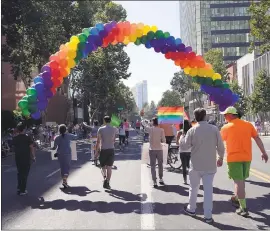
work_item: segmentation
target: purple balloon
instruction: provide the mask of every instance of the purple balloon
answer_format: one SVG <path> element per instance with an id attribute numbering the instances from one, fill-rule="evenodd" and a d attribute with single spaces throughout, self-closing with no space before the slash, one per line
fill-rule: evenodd
<path id="1" fill-rule="evenodd" d="M 31 115 L 32 118 L 36 120 L 40 119 L 41 117 L 41 113 L 38 111 L 32 114 Z"/>
<path id="2" fill-rule="evenodd" d="M 102 38 L 103 38 L 107 37 L 109 33 L 105 30 L 103 30 L 99 32 L 99 36 Z"/>
<path id="3" fill-rule="evenodd" d="M 156 53 L 157 51 L 157 53 L 161 52 L 161 49 L 159 47 L 155 47 L 154 49 Z"/>
<path id="4" fill-rule="evenodd" d="M 190 53 L 188 52 L 192 52 L 192 47 L 189 46 L 185 48 L 185 52 Z"/>
<path id="5" fill-rule="evenodd" d="M 50 66 L 46 65 L 45 65 L 41 68 L 41 72 L 47 72 L 45 71 L 51 72 L 51 70 Z"/>
<path id="6" fill-rule="evenodd" d="M 44 80 L 45 82 L 47 79 L 51 79 L 51 72 L 46 71 L 42 73 L 42 77 Z"/>
<path id="7" fill-rule="evenodd" d="M 38 109 L 42 111 L 45 110 L 48 104 L 48 101 L 46 100 L 42 101 L 39 101 L 37 104 Z"/>
<path id="8" fill-rule="evenodd" d="M 109 23 L 107 23 L 106 25 L 105 23 L 104 30 L 107 31 L 109 33 L 111 30 L 112 29 Z"/>
<path id="9" fill-rule="evenodd" d="M 47 98 L 44 90 L 40 95 L 37 96 L 37 97 L 39 101 L 43 101 L 47 100 Z"/>
<path id="10" fill-rule="evenodd" d="M 179 52 L 185 52 L 185 45 L 181 43 L 182 44 L 177 45 L 177 47 L 176 47 Z"/>
<path id="11" fill-rule="evenodd" d="M 112 21 L 111 23 L 110 21 L 110 25 L 113 27 L 114 27 L 118 24 L 117 23 L 116 21 Z"/>
<path id="12" fill-rule="evenodd" d="M 47 90 L 46 89 L 45 94 L 47 98 L 52 98 L 53 96 L 53 92 L 52 94 L 51 90 Z"/>
<path id="13" fill-rule="evenodd" d="M 46 89 L 51 89 L 49 88 L 53 87 L 53 82 L 50 80 L 44 82 L 44 87 L 45 85 Z"/>

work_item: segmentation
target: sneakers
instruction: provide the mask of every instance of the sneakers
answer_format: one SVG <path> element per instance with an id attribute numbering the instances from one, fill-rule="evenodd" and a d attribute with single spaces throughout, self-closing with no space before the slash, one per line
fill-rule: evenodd
<path id="1" fill-rule="evenodd" d="M 109 189 L 110 191 L 111 187 L 108 181 L 106 180 L 104 180 L 103 186 L 104 187 L 102 188 Z"/>
<path id="2" fill-rule="evenodd" d="M 162 180 L 164 179 L 160 179 L 159 182 L 160 185 L 165 185 L 164 181 Z"/>
<path id="3" fill-rule="evenodd" d="M 248 217 L 249 215 L 249 213 L 246 207 L 245 209 L 240 208 L 236 210 L 236 212 L 239 216 L 240 215 L 244 217 Z"/>
<path id="4" fill-rule="evenodd" d="M 24 192 L 20 192 L 19 194 L 20 196 L 24 196 L 28 194 L 28 191 L 26 189 Z"/>
<path id="5" fill-rule="evenodd" d="M 67 182 L 63 182 L 62 184 L 64 188 L 69 188 L 69 186 Z"/>
<path id="6" fill-rule="evenodd" d="M 215 223 L 213 222 L 215 221 L 211 218 L 204 218 L 204 221 L 209 224 Z"/>
<path id="7" fill-rule="evenodd" d="M 239 202 L 234 195 L 233 197 L 232 195 L 231 199 L 232 205 L 237 208 L 241 207 L 240 206 L 240 203 Z"/>
<path id="8" fill-rule="evenodd" d="M 154 188 L 158 188 L 157 182 L 154 182 L 153 185 Z"/>
<path id="9" fill-rule="evenodd" d="M 196 213 L 194 212 L 189 211 L 186 205 L 184 208 L 184 212 L 190 216 L 194 217 L 195 215 L 196 217 Z"/>

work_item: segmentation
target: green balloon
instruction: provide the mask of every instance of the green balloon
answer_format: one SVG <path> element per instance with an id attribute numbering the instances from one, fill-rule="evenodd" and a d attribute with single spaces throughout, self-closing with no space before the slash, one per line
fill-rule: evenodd
<path id="1" fill-rule="evenodd" d="M 158 38 L 164 38 L 164 34 L 162 30 L 157 30 L 155 34 L 156 38 L 160 39 Z"/>
<path id="2" fill-rule="evenodd" d="M 26 92 L 28 96 L 32 95 L 36 96 L 37 94 L 37 92 L 35 88 L 28 88 Z"/>
<path id="3" fill-rule="evenodd" d="M 143 35 L 145 36 L 140 37 L 142 38 L 140 39 L 142 44 L 147 44 L 145 43 L 149 40 L 147 40 L 147 36 Z"/>
<path id="4" fill-rule="evenodd" d="M 37 104 L 33 103 L 28 105 L 28 109 L 30 113 L 34 113 L 37 112 L 38 108 L 37 109 Z"/>
<path id="5" fill-rule="evenodd" d="M 24 100 L 28 100 L 28 96 L 26 95 L 21 99 Z"/>
<path id="6" fill-rule="evenodd" d="M 192 77 L 192 82 L 193 82 L 197 83 L 198 79 L 198 77 Z"/>
<path id="7" fill-rule="evenodd" d="M 84 33 L 80 33 L 82 34 L 77 35 L 81 43 L 82 42 L 86 42 L 88 35 L 87 37 Z"/>
<path id="8" fill-rule="evenodd" d="M 170 34 L 169 32 L 165 32 L 164 35 L 165 38 L 167 38 L 171 35 Z"/>
<path id="9" fill-rule="evenodd" d="M 83 34 L 84 34 L 88 37 L 90 34 L 90 30 L 87 28 L 85 28 L 82 30 Z"/>
<path id="10" fill-rule="evenodd" d="M 219 79 L 215 80 L 214 81 L 214 85 L 217 86 L 222 86 L 222 81 Z"/>
<path id="11" fill-rule="evenodd" d="M 83 58 L 83 54 L 82 51 L 78 50 L 77 49 L 77 54 L 76 58 L 77 60 L 81 60 Z"/>
<path id="12" fill-rule="evenodd" d="M 138 46 L 141 45 L 141 41 L 138 37 L 134 43 L 134 44 Z"/>
<path id="13" fill-rule="evenodd" d="M 86 43 L 84 42 L 80 42 L 77 47 L 78 50 L 83 51 L 85 49 L 86 45 Z"/>
<path id="14" fill-rule="evenodd" d="M 208 77 L 206 78 L 204 78 L 204 83 L 207 85 L 213 85 L 213 79 Z"/>
<path id="15" fill-rule="evenodd" d="M 37 96 L 35 95 L 30 95 L 28 98 L 28 102 L 30 103 L 38 101 L 37 100 Z"/>
<path id="16" fill-rule="evenodd" d="M 24 109 L 28 107 L 28 101 L 26 100 L 21 100 L 18 102 L 18 106 L 20 109 Z"/>
<path id="17" fill-rule="evenodd" d="M 30 111 L 29 113 L 28 109 L 24 109 L 23 111 L 22 109 L 22 115 L 26 117 L 30 116 Z"/>
<path id="18" fill-rule="evenodd" d="M 153 31 L 149 31 L 147 34 L 147 39 L 150 40 L 154 39 L 155 37 L 155 33 Z"/>
<path id="19" fill-rule="evenodd" d="M 222 84 L 223 88 L 227 88 L 226 89 L 230 88 L 230 85 L 228 83 L 224 83 Z"/>
<path id="20" fill-rule="evenodd" d="M 74 60 L 74 61 L 77 65 L 81 59 L 80 59 L 76 57 Z"/>

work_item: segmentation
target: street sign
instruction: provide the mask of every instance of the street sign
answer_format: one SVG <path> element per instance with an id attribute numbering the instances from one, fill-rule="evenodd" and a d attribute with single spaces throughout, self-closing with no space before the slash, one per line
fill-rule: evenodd
<path id="1" fill-rule="evenodd" d="M 119 107 L 118 110 L 120 111 L 124 109 L 123 107 Z"/>

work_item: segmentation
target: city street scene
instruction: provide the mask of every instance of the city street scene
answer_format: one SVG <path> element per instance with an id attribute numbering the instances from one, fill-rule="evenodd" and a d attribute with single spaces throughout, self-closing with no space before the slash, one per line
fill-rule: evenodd
<path id="1" fill-rule="evenodd" d="M 2 0 L 1 116 L 1 226 L 2 230 L 61 229 L 180 230 L 184 229 L 253 230 L 270 230 L 270 36 L 270 0 L 210 1 L 66 1 Z"/>

